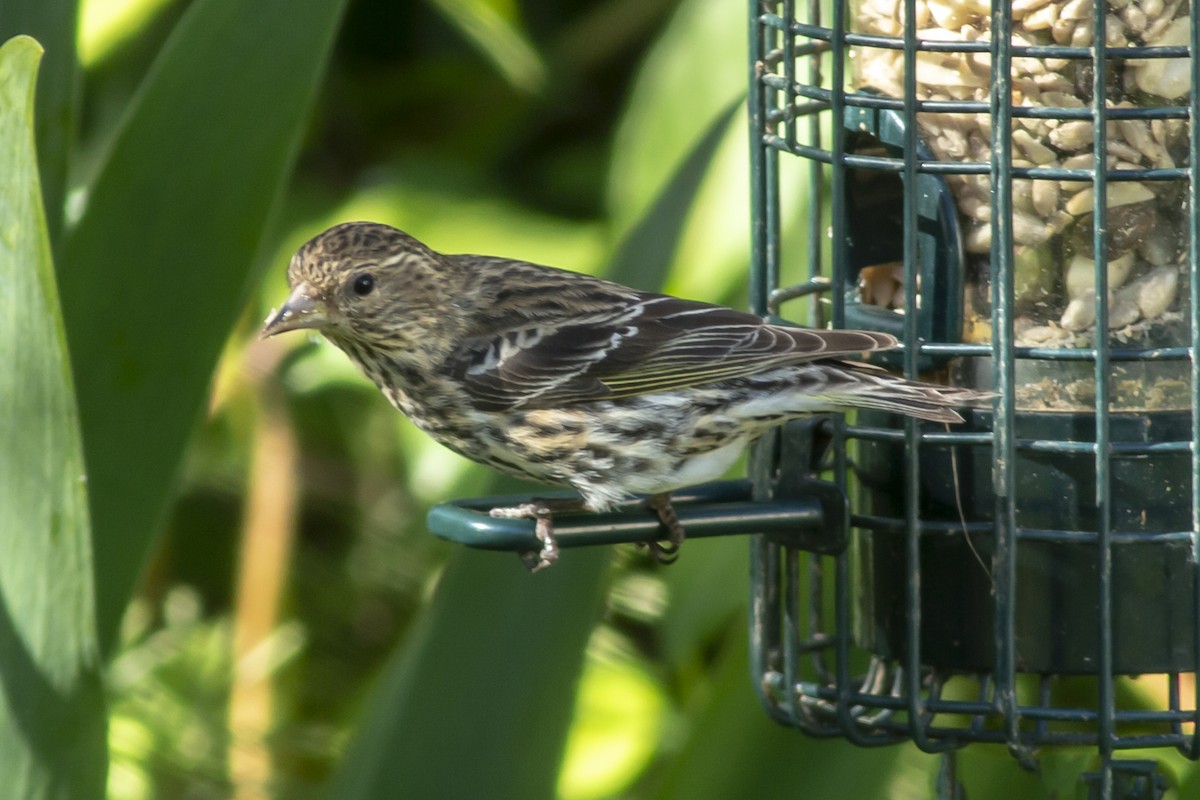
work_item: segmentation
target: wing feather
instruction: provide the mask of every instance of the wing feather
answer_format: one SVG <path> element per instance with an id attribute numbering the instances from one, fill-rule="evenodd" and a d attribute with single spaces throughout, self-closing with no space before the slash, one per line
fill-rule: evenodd
<path id="1" fill-rule="evenodd" d="M 456 255 L 459 259 L 476 259 L 497 288 L 477 318 L 474 329 L 448 358 L 444 369 L 460 381 L 479 410 L 529 409 L 609 398 L 622 398 L 733 379 L 792 364 L 829 359 L 895 347 L 898 340 L 886 334 L 858 331 L 801 329 L 768 324 L 751 314 L 720 306 L 632 290 L 619 284 L 524 262 Z M 537 298 L 537 303 L 522 303 L 522 293 L 513 288 L 523 281 L 533 285 L 526 294 Z"/>

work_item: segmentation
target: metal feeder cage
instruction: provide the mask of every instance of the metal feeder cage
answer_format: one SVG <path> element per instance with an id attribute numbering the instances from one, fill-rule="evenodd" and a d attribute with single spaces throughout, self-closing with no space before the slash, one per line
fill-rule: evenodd
<path id="1" fill-rule="evenodd" d="M 971 411 L 965 425 L 940 426 L 873 412 L 790 427 L 758 448 L 754 463 L 755 496 L 771 499 L 783 486 L 820 483 L 848 502 L 842 552 L 820 555 L 761 536 L 754 547 L 753 658 L 760 695 L 773 718 L 812 734 L 874 745 L 910 740 L 927 752 L 948 754 L 939 793 L 957 797 L 952 751 L 974 742 L 1000 743 L 1031 769 L 1041 751 L 1060 744 L 1095 748 L 1097 770 L 1083 776 L 1082 797 L 1158 798 L 1166 785 L 1154 762 L 1119 758 L 1122 750 L 1172 746 L 1189 759 L 1200 757 L 1195 672 L 1200 661 L 1200 583 L 1196 579 L 1200 481 L 1197 251 L 1200 229 L 1197 213 L 1197 13 L 1188 3 L 1129 0 L 814 0 L 808 3 L 752 0 L 750 51 L 754 249 L 752 297 L 756 312 L 809 325 L 875 329 L 897 334 L 906 346 L 885 365 L 908 375 L 995 391 L 993 407 Z M 784 286 L 780 278 L 794 266 L 805 272 Z"/>

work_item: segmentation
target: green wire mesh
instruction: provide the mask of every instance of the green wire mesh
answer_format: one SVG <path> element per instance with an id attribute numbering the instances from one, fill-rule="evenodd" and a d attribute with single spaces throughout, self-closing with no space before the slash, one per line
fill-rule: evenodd
<path id="1" fill-rule="evenodd" d="M 830 443 L 821 471 L 851 500 L 845 553 L 820 556 L 762 538 L 754 547 L 753 650 L 760 695 L 772 717 L 818 736 L 840 736 L 865 746 L 910 740 L 927 752 L 945 752 L 977 741 L 1003 744 L 1028 767 L 1041 747 L 1067 745 L 1094 747 L 1101 769 L 1091 778 L 1092 796 L 1106 798 L 1134 783 L 1156 797 L 1162 784 L 1115 758 L 1124 749 L 1172 746 L 1191 760 L 1200 757 L 1195 671 L 1200 661 L 1200 583 L 1196 579 L 1200 500 L 1197 242 L 1197 99 L 1198 15 L 1187 3 L 1084 0 L 980 3 L 752 0 L 750 33 L 753 245 L 752 302 L 757 312 L 806 324 L 872 328 L 897 334 L 907 345 L 887 366 L 917 376 L 995 390 L 994 408 L 972 411 L 964 425 L 943 427 L 871 413 L 825 422 Z M 757 449 L 753 476 L 761 489 L 793 468 L 770 440 Z"/>

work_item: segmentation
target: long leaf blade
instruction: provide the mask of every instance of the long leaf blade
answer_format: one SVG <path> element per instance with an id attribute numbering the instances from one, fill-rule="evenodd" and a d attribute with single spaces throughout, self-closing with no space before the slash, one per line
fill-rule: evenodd
<path id="1" fill-rule="evenodd" d="M 327 795 L 338 800 L 403 797 L 489 798 L 493 800 L 552 798 L 586 643 L 599 613 L 607 558 L 600 552 L 574 552 L 545 574 L 530 577 L 512 557 L 480 551 L 459 552 L 448 566 L 427 612 L 388 666 L 352 748 Z"/>
<path id="2" fill-rule="evenodd" d="M 0 48 L 0 225 L 0 554 L 0 767 L 4 797 L 35 799 L 103 797 L 106 765 L 105 723 L 95 625 L 90 532 L 79 428 L 39 186 L 33 134 L 34 87 L 42 48 L 30 37 L 16 37 Z"/>
<path id="3" fill-rule="evenodd" d="M 345 0 L 258 0 L 197 0 L 182 18 L 145 81 L 89 197 L 84 215 L 66 242 L 61 273 L 64 312 L 70 338 L 92 489 L 94 529 L 97 543 L 98 615 L 102 646 L 107 650 L 160 523 L 186 440 L 203 407 L 205 390 L 222 344 L 256 278 L 254 267 L 285 178 L 289 174 Z"/>
<path id="4" fill-rule="evenodd" d="M 79 0 L 5 0 L 0 18 L 0 42 L 18 34 L 33 36 L 46 50 L 39 74 L 35 118 L 37 150 L 40 164 L 41 188 L 51 243 L 56 245 L 62 220 L 68 165 L 68 150 L 74 139 L 78 94 L 78 68 L 75 42 Z"/>

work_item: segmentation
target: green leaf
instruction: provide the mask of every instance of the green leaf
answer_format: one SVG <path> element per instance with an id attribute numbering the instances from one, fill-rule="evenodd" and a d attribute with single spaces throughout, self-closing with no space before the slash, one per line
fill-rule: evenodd
<path id="1" fill-rule="evenodd" d="M 516 5 L 507 3 L 501 4 L 491 0 L 427 0 L 491 61 L 503 77 L 514 87 L 529 93 L 536 93 L 543 89 L 547 81 L 546 68 L 540 55 L 523 30 Z"/>
<path id="2" fill-rule="evenodd" d="M 741 100 L 734 100 L 715 113 L 683 159 L 652 205 L 647 208 L 637 226 L 630 231 L 615 255 L 607 273 L 609 279 L 646 289 L 657 289 L 666 282 L 673 256 L 683 234 L 686 221 L 719 146 L 729 128 L 730 122 L 741 104 Z"/>
<path id="3" fill-rule="evenodd" d="M 42 48 L 32 38 L 16 37 L 0 48 L 0 263 L 0 463 L 0 725 L 0 770 L 5 798 L 98 798 L 103 796 L 106 764 L 104 714 L 94 613 L 91 544 L 80 435 L 38 181 L 33 132 L 34 87 Z"/>
<path id="4" fill-rule="evenodd" d="M 452 558 L 424 615 L 385 669 L 382 682 L 368 703 L 368 714 L 327 796 L 341 800 L 364 800 L 368 798 L 478 798 L 524 800 L 553 797 L 585 647 L 601 608 L 601 584 L 608 561 L 605 551 L 568 551 L 555 567 L 537 575 L 528 574 L 513 555 L 464 550 Z"/>
<path id="5" fill-rule="evenodd" d="M 684 0 L 643 63 L 616 136 L 609 191 L 610 205 L 619 230 L 623 230 L 639 219 L 673 176 L 689 148 L 708 132 L 711 121 L 746 93 L 748 70 L 746 59 L 745 5 L 707 0 Z M 748 159 L 744 126 L 738 129 L 741 161 Z"/>
<path id="6" fill-rule="evenodd" d="M 712 122 L 745 99 L 747 71 L 745 37 L 729 35 L 729 31 L 745 27 L 745 7 L 702 0 L 685 0 L 648 55 L 618 129 L 609 186 L 610 205 L 618 230 L 623 230 L 656 197 L 675 170 L 686 149 L 709 131 Z M 745 291 L 749 248 L 749 177 L 745 114 L 725 128 L 694 201 L 671 264 L 670 279 L 663 288 L 669 293 L 716 302 L 736 303 Z"/>
<path id="7" fill-rule="evenodd" d="M 771 721 L 753 693 L 744 631 L 737 632 L 726 644 L 708 701 L 692 710 L 687 721 L 688 738 L 681 752 L 667 763 L 654 791 L 638 793 L 644 798 L 706 800 L 740 797 L 772 800 L 794 798 L 864 798 L 929 796 L 929 769 L 937 764 L 911 747 L 862 749 L 841 739 L 815 739 Z"/>
<path id="8" fill-rule="evenodd" d="M 64 313 L 70 340 L 91 483 L 96 542 L 98 623 L 103 648 L 110 649 L 123 611 L 159 527 L 187 437 L 204 406 L 205 391 L 219 351 L 256 278 L 256 257 L 271 244 L 270 226 L 282 186 L 291 169 L 345 0 L 258 0 L 196 0 L 177 25 L 136 97 L 106 162 L 90 191 L 82 218 L 65 243 L 61 277 Z"/>
<path id="9" fill-rule="evenodd" d="M 85 71 L 90 71 L 120 50 L 123 45 L 134 39 L 145 30 L 155 17 L 172 4 L 171 0 L 79 0 L 77 49 L 80 61 Z"/>
<path id="10" fill-rule="evenodd" d="M 669 601 L 661 619 L 662 661 L 680 672 L 707 657 L 707 647 L 724 632 L 732 628 L 745 631 L 750 594 L 748 537 L 738 536 L 691 541 L 675 566 L 662 574 Z M 738 641 L 735 646 L 745 648 L 745 642 Z"/>
<path id="11" fill-rule="evenodd" d="M 0 42 L 16 34 L 26 34 L 36 38 L 46 51 L 40 71 L 35 113 L 37 154 L 40 166 L 42 194 L 51 244 L 56 246 L 63 217 L 69 150 L 74 139 L 78 96 L 78 68 L 76 54 L 77 0 L 4 0 L 3 11 L 0 15 Z"/>

